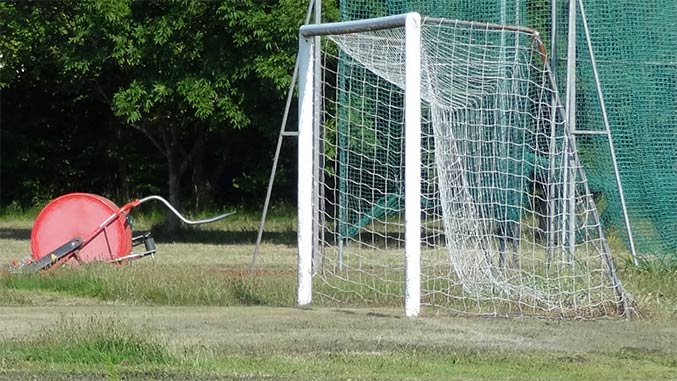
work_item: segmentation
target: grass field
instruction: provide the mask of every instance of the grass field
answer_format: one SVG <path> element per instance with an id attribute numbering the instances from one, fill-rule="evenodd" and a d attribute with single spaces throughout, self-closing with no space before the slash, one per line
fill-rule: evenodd
<path id="1" fill-rule="evenodd" d="M 63 379 L 68 380 L 115 379 L 239 379 L 426 380 L 430 379 L 595 380 L 677 379 L 677 271 L 667 268 L 635 268 L 619 262 L 621 279 L 632 296 L 636 313 L 632 320 L 566 321 L 527 319 L 490 319 L 431 314 L 415 319 L 403 318 L 401 310 L 377 305 L 351 309 L 344 306 L 314 306 L 308 309 L 294 308 L 296 250 L 293 218 L 284 209 L 272 217 L 258 264 L 259 272 L 252 278 L 248 273 L 258 221 L 256 213 L 243 213 L 217 225 L 171 236 L 158 235 L 158 253 L 155 260 L 149 258 L 118 268 L 101 264 L 34 275 L 10 275 L 6 270 L 11 259 L 28 256 L 32 216 L 0 218 L 0 379 Z M 142 228 L 150 226 L 158 217 L 150 215 L 140 217 L 135 226 Z"/>

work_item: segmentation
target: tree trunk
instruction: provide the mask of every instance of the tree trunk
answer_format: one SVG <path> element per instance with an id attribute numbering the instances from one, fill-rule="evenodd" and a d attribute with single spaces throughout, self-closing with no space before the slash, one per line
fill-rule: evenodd
<path id="1" fill-rule="evenodd" d="M 117 199 L 124 203 L 128 202 L 131 198 L 131 191 L 128 179 L 128 168 L 129 164 L 125 158 L 120 156 L 119 152 L 112 155 L 114 160 L 116 160 L 118 169 L 118 190 Z M 123 146 L 124 142 L 122 136 L 122 131 L 121 126 L 115 126 L 113 121 L 111 119 L 108 124 L 115 129 L 116 145 Z M 126 153 L 126 149 L 122 152 Z"/>
<path id="2" fill-rule="evenodd" d="M 190 165 L 194 163 L 196 158 L 203 148 L 206 135 L 206 130 L 198 130 L 193 146 L 189 152 L 184 151 L 177 133 L 176 129 L 170 127 L 169 136 L 165 133 L 163 137 L 166 149 L 168 164 L 168 171 L 169 201 L 176 209 L 180 210 L 181 179 L 188 169 Z M 168 216 L 166 223 L 168 232 L 172 232 L 178 230 L 178 218 L 172 214 Z"/>
<path id="3" fill-rule="evenodd" d="M 180 185 L 181 181 L 180 166 L 177 161 L 175 152 L 170 151 L 168 154 L 168 183 L 169 201 L 171 205 L 180 210 Z M 179 222 L 177 217 L 173 213 L 169 212 L 166 219 L 166 228 L 168 232 L 175 232 L 178 228 Z"/>
<path id="4" fill-rule="evenodd" d="M 205 159 L 204 146 L 205 140 L 199 136 L 199 139 L 195 144 L 199 146 L 195 150 L 195 155 L 192 159 L 192 180 L 193 204 L 194 210 L 198 210 L 211 202 L 211 184 L 205 173 Z"/>

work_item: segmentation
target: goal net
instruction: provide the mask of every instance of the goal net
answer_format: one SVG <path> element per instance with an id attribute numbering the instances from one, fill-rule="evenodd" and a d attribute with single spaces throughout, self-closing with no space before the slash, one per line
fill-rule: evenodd
<path id="1" fill-rule="evenodd" d="M 407 315 L 417 315 L 419 305 L 466 314 L 587 318 L 624 313 L 625 298 L 613 264 L 562 107 L 548 66 L 545 49 L 537 32 L 527 28 L 441 19 L 419 19 L 413 14 L 383 18 L 302 28 L 300 47 L 301 68 L 299 130 L 299 303 L 309 303 L 308 288 L 312 278 L 312 297 L 321 302 L 376 306 L 399 306 L 408 303 Z"/>

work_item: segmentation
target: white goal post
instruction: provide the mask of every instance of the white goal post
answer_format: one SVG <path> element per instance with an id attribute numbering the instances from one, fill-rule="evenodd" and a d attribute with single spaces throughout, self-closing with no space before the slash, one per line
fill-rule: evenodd
<path id="1" fill-rule="evenodd" d="M 300 30 L 299 51 L 298 228 L 298 305 L 308 305 L 315 296 L 332 303 L 393 306 L 403 302 L 406 316 L 418 316 L 422 305 L 466 314 L 587 318 L 625 313 L 626 302 L 575 147 L 575 141 L 569 131 L 539 35 L 529 28 L 441 19 L 422 19 L 416 12 L 367 20 L 303 26 Z"/>
<path id="2" fill-rule="evenodd" d="M 299 54 L 300 69 L 299 92 L 299 146 L 298 165 L 299 181 L 298 185 L 299 249 L 298 304 L 303 305 L 310 303 L 312 298 L 312 289 L 313 225 L 312 190 L 317 188 L 311 182 L 318 182 L 310 176 L 300 175 L 313 173 L 313 155 L 314 97 L 316 85 L 312 53 L 316 42 L 315 36 L 401 27 L 405 28 L 406 41 L 405 74 L 405 119 L 406 143 L 405 184 L 412 184 L 405 187 L 405 220 L 406 238 L 405 257 L 406 265 L 405 312 L 406 316 L 418 316 L 420 308 L 420 181 L 421 166 L 420 155 L 421 125 L 420 93 L 420 15 L 415 13 L 369 20 L 328 24 L 319 24 L 303 26 L 300 31 Z"/>

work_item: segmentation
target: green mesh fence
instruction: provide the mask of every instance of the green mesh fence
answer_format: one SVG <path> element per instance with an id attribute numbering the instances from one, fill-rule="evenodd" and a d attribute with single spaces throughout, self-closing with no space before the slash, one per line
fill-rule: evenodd
<path id="1" fill-rule="evenodd" d="M 616 0 L 589 2 L 584 5 L 610 125 L 616 149 L 617 158 L 637 252 L 643 256 L 654 256 L 675 261 L 677 255 L 677 6 L 675 0 L 644 1 Z M 606 227 L 621 233 L 627 244 L 627 237 L 624 233 L 624 220 L 612 170 L 612 164 L 605 139 L 601 137 L 579 137 L 582 159 L 588 171 L 592 189 L 601 195 L 599 204 Z M 577 25 L 578 56 L 577 89 L 580 95 L 577 102 L 577 117 L 580 128 L 599 130 L 603 124 L 589 53 L 586 46 L 580 15 Z"/>
<path id="2" fill-rule="evenodd" d="M 584 1 L 585 10 L 608 116 L 636 248 L 639 255 L 673 261 L 677 260 L 677 33 L 677 2 L 672 0 L 639 1 L 633 0 Z M 557 37 L 553 50 L 551 39 L 551 1 L 488 0 L 340 0 L 341 20 L 350 20 L 384 16 L 414 11 L 426 16 L 529 26 L 540 31 L 548 48 L 556 57 L 554 71 L 558 74 L 562 99 L 565 91 L 568 1 L 558 0 L 556 6 Z M 608 235 L 621 237 L 629 249 L 629 244 L 607 139 L 603 135 L 577 137 L 579 155 L 586 170 L 591 190 L 594 194 Z M 577 22 L 577 129 L 601 131 L 604 126 L 580 13 Z"/>

